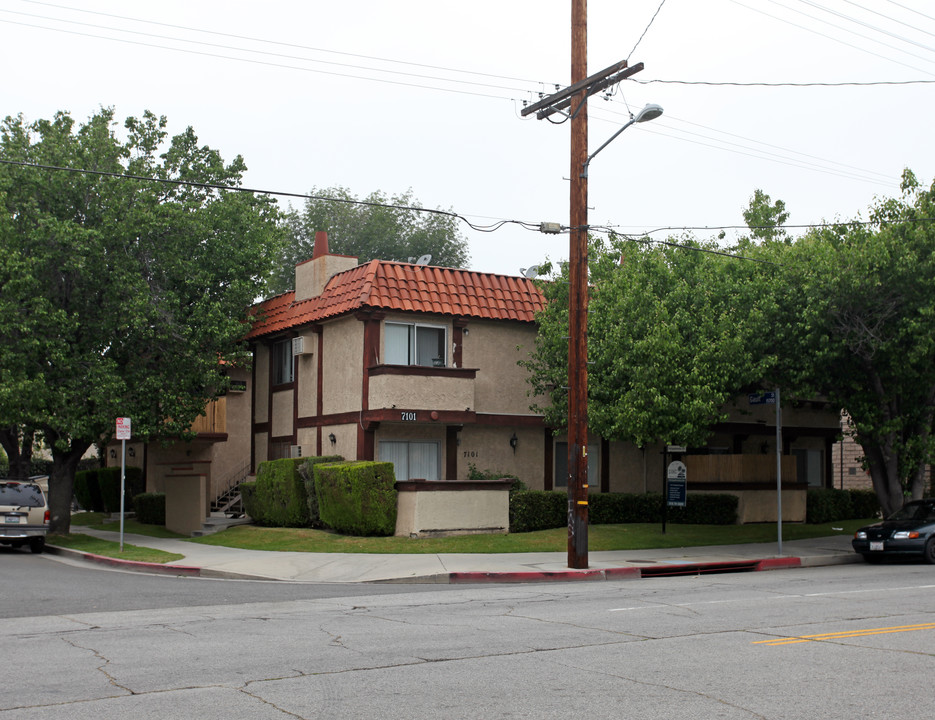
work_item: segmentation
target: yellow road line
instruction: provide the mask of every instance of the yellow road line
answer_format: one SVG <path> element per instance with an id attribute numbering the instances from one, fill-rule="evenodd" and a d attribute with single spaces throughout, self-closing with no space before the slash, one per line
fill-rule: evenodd
<path id="1" fill-rule="evenodd" d="M 807 642 L 825 641 L 874 635 L 935 629 L 935 623 L 922 623 L 924 624 L 868 629 L 802 636 L 797 636 L 756 641 L 751 644 L 764 644 L 770 646 L 786 645 Z"/>

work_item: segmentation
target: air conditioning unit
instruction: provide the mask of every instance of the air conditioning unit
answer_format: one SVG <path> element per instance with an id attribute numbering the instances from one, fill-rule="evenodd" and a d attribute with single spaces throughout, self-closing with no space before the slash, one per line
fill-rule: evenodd
<path id="1" fill-rule="evenodd" d="M 293 356 L 299 355 L 303 355 L 305 352 L 305 336 L 299 336 L 292 339 L 292 352 Z"/>
<path id="2" fill-rule="evenodd" d="M 298 458 L 302 457 L 302 447 L 299 445 L 290 445 L 290 458 Z"/>

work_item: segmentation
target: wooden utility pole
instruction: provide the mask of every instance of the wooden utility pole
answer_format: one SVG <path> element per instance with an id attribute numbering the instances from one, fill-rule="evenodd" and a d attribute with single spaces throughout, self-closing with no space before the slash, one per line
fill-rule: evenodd
<path id="1" fill-rule="evenodd" d="M 587 433 L 587 318 L 588 296 L 588 179 L 582 175 L 588 156 L 588 121 L 587 106 L 588 88 L 584 87 L 579 94 L 571 98 L 571 106 L 574 110 L 571 116 L 569 302 L 568 405 L 568 567 L 581 569 L 588 568 L 588 482 Z M 571 86 L 587 78 L 587 0 L 572 0 L 571 39 Z"/>
<path id="2" fill-rule="evenodd" d="M 558 112 L 571 119 L 569 302 L 568 402 L 568 566 L 579 570 L 588 567 L 587 349 L 588 273 L 588 194 L 587 190 L 588 136 L 587 98 L 644 69 L 641 62 L 629 68 L 626 60 L 620 61 L 591 76 L 587 76 L 587 0 L 572 0 L 571 85 L 524 108 L 520 113 L 524 117 L 534 112 L 540 120 Z"/>

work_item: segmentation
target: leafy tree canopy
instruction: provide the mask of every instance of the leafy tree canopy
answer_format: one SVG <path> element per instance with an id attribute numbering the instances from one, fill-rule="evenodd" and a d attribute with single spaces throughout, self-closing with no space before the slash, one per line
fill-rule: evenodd
<path id="1" fill-rule="evenodd" d="M 421 205 L 411 191 L 389 197 L 378 190 L 361 200 L 342 187 L 312 190 L 303 210 L 290 212 L 288 216 L 289 239 L 283 250 L 273 283 L 273 290 L 280 293 L 294 287 L 294 265 L 312 257 L 316 230 L 328 232 L 329 251 L 333 253 L 358 257 L 361 263 L 376 259 L 406 262 L 430 253 L 433 265 L 461 268 L 469 261 L 466 239 L 458 231 L 456 217 L 446 214 L 416 210 Z"/>
<path id="2" fill-rule="evenodd" d="M 592 241 L 590 269 L 591 296 L 588 315 L 588 358 L 589 428 L 603 437 L 634 442 L 641 446 L 657 440 L 680 444 L 704 444 L 714 423 L 723 418 L 725 403 L 762 372 L 746 330 L 762 321 L 761 303 L 750 292 L 733 261 L 702 252 L 715 246 L 685 238 L 683 247 L 658 247 L 613 237 L 608 242 Z M 541 315 L 536 350 L 524 364 L 529 370 L 533 394 L 548 401 L 534 405 L 553 427 L 563 427 L 567 416 L 567 266 L 558 280 L 542 284 L 549 303 Z"/>
<path id="3" fill-rule="evenodd" d="M 906 498 L 923 495 L 925 466 L 935 457 L 935 223 L 935 185 L 926 189 L 906 170 L 900 198 L 879 199 L 870 207 L 870 223 L 842 224 L 816 229 L 794 240 L 780 227 L 788 217 L 784 204 L 757 190 L 744 215 L 752 230 L 733 250 L 734 259 L 711 252 L 725 249 L 687 237 L 657 247 L 618 239 L 593 241 L 591 250 L 588 357 L 589 428 L 601 436 L 643 444 L 654 441 L 691 445 L 703 444 L 731 398 L 756 386 L 783 387 L 785 397 L 823 397 L 848 414 L 884 511 L 898 510 Z M 541 315 L 536 347 L 526 361 L 535 408 L 554 427 L 564 427 L 567 414 L 567 268 L 558 278 L 542 285 L 549 303 Z"/>
<path id="4" fill-rule="evenodd" d="M 131 417 L 135 436 L 148 437 L 183 437 L 208 400 L 226 389 L 225 366 L 249 358 L 242 343 L 247 307 L 262 293 L 280 240 L 280 215 L 271 198 L 178 183 L 182 181 L 236 188 L 246 167 L 240 156 L 226 165 L 217 151 L 201 145 L 191 128 L 168 140 L 165 120 L 150 113 L 127 119 L 119 136 L 112 109 L 103 109 L 80 126 L 66 113 L 28 124 L 21 116 L 5 118 L 0 129 L 2 160 L 110 173 L 67 172 L 2 163 L 0 172 L 0 427 L 18 426 L 37 430 L 53 451 L 51 484 L 52 531 L 67 531 L 75 465 L 88 446 L 112 435 L 116 416 Z M 154 182 L 122 179 L 122 173 L 155 178 Z"/>
<path id="5" fill-rule="evenodd" d="M 822 394 L 848 413 L 878 496 L 886 513 L 900 508 L 906 497 L 920 498 L 924 491 L 924 468 L 935 456 L 932 428 L 935 411 L 935 185 L 924 189 L 908 169 L 903 176 L 901 197 L 876 200 L 869 210 L 869 224 L 840 225 L 811 231 L 791 245 L 768 243 L 759 248 L 760 254 L 780 264 L 770 291 L 775 299 L 770 325 L 775 329 L 775 368 L 781 380 L 800 394 Z"/>

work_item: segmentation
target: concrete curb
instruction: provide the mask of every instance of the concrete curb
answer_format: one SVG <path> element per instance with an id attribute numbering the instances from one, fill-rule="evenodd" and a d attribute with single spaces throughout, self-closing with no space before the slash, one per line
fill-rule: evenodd
<path id="1" fill-rule="evenodd" d="M 202 568 L 192 566 L 170 565 L 158 563 L 127 560 L 102 556 L 77 550 L 50 545 L 46 545 L 45 551 L 49 553 L 82 560 L 96 564 L 153 574 L 166 574 L 179 576 L 194 577 L 204 576 Z"/>
<path id="2" fill-rule="evenodd" d="M 356 581 L 363 584 L 473 584 L 636 580 L 643 579 L 725 573 L 749 572 L 814 567 L 863 562 L 858 554 L 831 553 L 826 555 L 796 556 L 698 562 L 672 562 L 656 565 L 623 566 L 608 568 L 549 570 L 455 571 L 424 575 Z M 135 572 L 180 577 L 286 582 L 352 582 L 311 580 L 291 581 L 275 577 L 241 573 L 194 566 L 165 564 L 118 559 L 47 544 L 47 552 L 69 557 L 94 564 Z"/>

